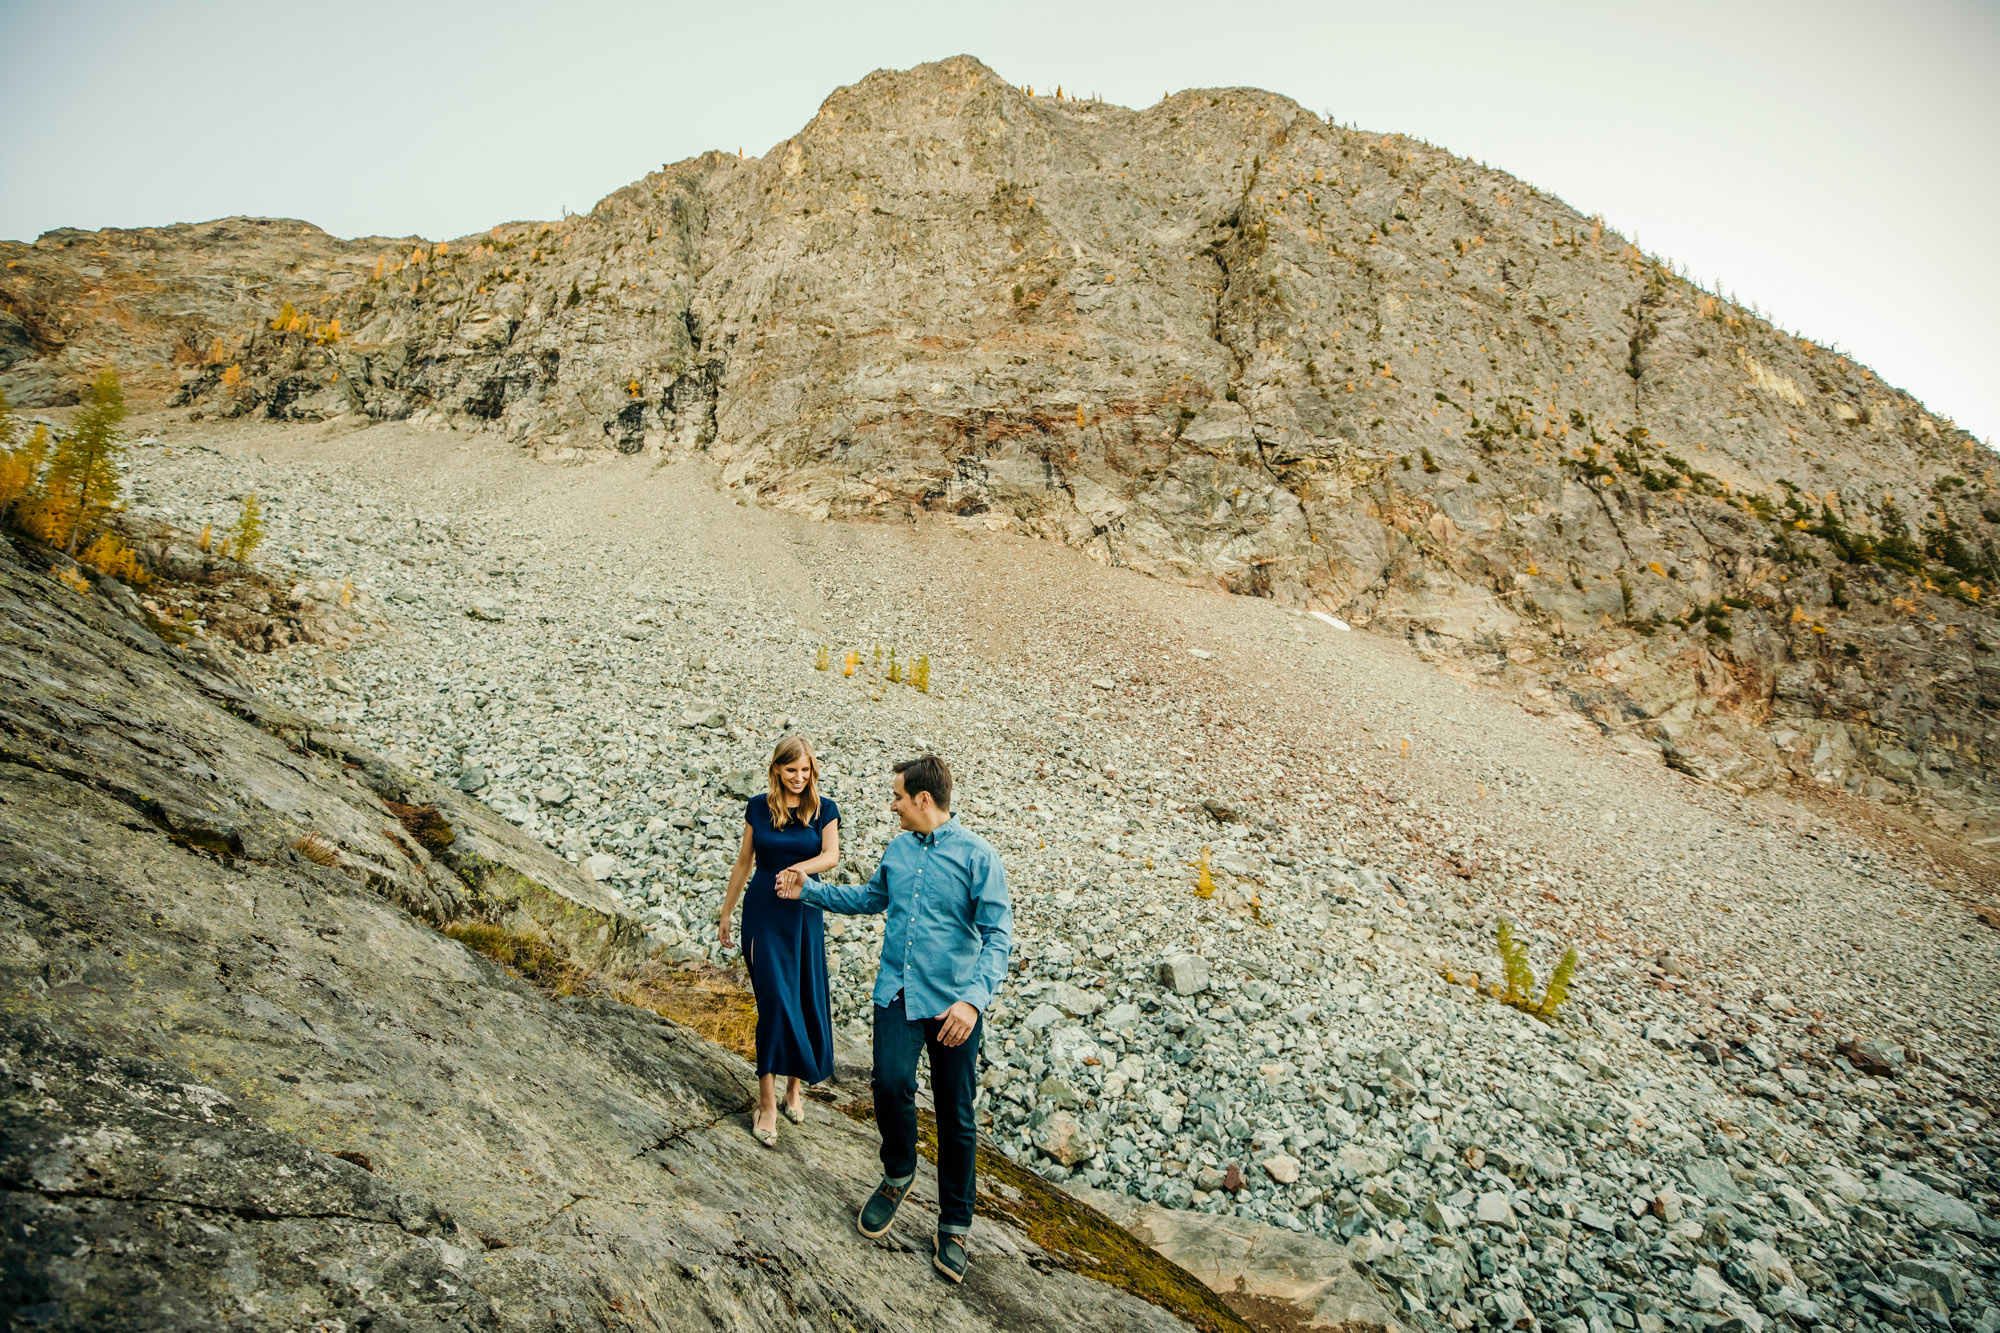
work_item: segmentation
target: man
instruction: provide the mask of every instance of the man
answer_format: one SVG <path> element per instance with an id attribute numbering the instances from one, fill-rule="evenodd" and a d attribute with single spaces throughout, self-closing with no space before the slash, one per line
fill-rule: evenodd
<path id="1" fill-rule="evenodd" d="M 964 1240 L 971 1226 L 975 1193 L 977 1059 L 985 1010 L 1006 973 L 1011 941 L 1011 908 L 1000 858 L 990 845 L 950 816 L 951 772 L 937 756 L 927 755 L 895 765 L 891 808 L 905 832 L 890 843 L 874 876 L 861 886 L 826 885 L 788 870 L 780 876 L 777 893 L 843 915 L 887 914 L 879 972 L 873 995 L 873 1095 L 885 1177 L 856 1217 L 859 1231 L 872 1238 L 886 1233 L 915 1176 L 917 1156 L 916 1064 L 927 1049 L 938 1134 L 939 1228 L 934 1243 L 934 1265 L 948 1280 L 962 1282 L 968 1261 Z"/>

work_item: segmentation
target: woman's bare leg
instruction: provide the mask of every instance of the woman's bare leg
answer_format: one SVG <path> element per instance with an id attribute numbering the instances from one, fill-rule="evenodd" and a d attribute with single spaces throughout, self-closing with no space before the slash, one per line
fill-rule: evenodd
<path id="1" fill-rule="evenodd" d="M 761 1076 L 759 1082 L 759 1103 L 753 1122 L 753 1127 L 775 1129 L 778 1115 L 775 1093 L 775 1074 L 766 1074 Z"/>
<path id="2" fill-rule="evenodd" d="M 795 1111 L 801 1108 L 801 1082 L 796 1076 L 788 1079 L 785 1095 L 785 1104 Z"/>

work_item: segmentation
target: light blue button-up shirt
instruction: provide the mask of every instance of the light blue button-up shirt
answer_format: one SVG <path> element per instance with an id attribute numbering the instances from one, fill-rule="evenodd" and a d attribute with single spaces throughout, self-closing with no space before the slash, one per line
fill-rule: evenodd
<path id="1" fill-rule="evenodd" d="M 906 830 L 890 842 L 876 872 L 865 885 L 831 885 L 808 879 L 799 900 L 840 915 L 886 914 L 883 948 L 872 1000 L 885 1007 L 902 991 L 909 1019 L 938 1017 L 961 1000 L 984 1013 L 1005 976 L 1011 945 L 1011 906 L 1000 857 L 989 844 L 951 818 L 929 834 Z"/>

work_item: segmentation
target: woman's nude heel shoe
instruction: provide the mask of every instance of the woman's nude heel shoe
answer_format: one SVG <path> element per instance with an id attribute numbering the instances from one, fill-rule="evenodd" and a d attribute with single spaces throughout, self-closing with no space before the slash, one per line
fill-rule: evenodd
<path id="1" fill-rule="evenodd" d="M 758 1128 L 755 1122 L 755 1113 L 753 1112 L 751 1131 L 754 1138 L 764 1146 L 768 1148 L 776 1148 L 778 1141 L 778 1136 L 775 1124 L 770 1129 Z"/>
<path id="2" fill-rule="evenodd" d="M 785 1118 L 796 1124 L 803 1124 L 805 1119 L 802 1104 L 795 1106 L 790 1103 L 783 1103 L 780 1109 Z"/>

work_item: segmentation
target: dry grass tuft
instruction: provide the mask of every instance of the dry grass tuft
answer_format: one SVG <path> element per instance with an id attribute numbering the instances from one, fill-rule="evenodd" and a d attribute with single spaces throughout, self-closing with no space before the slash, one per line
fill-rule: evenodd
<path id="1" fill-rule="evenodd" d="M 414 838 L 434 856 L 442 856 L 455 840 L 455 831 L 434 806 L 412 806 L 385 799 L 384 803 Z"/>
<path id="2" fill-rule="evenodd" d="M 318 865 L 331 868 L 340 864 L 341 859 L 337 845 L 318 831 L 311 831 L 292 841 L 291 847 L 308 860 Z"/>
<path id="3" fill-rule="evenodd" d="M 649 963 L 637 980 L 618 987 L 618 998 L 625 1003 L 645 1008 L 697 1032 L 704 1038 L 749 1060 L 755 1060 L 756 1007 L 754 999 L 734 972 L 704 964 L 676 971 Z"/>

